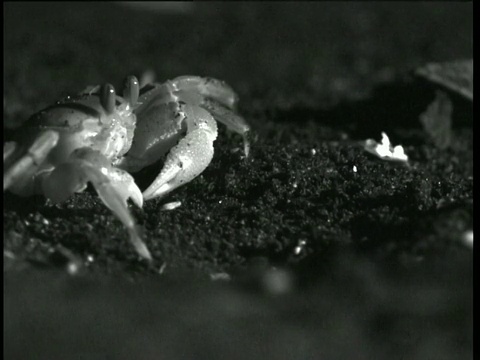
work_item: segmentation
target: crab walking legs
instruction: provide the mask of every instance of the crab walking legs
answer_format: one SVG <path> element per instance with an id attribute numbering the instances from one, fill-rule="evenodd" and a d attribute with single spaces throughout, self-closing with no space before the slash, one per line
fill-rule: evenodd
<path id="1" fill-rule="evenodd" d="M 50 152 L 57 144 L 59 139 L 59 133 L 55 131 L 45 131 L 39 135 L 28 149 L 25 155 L 11 165 L 4 173 L 4 191 L 8 189 L 17 182 L 29 177 L 27 175 L 33 176 Z M 17 147 L 14 142 L 7 142 L 4 147 L 4 166 L 9 165 L 9 161 Z"/>
<path id="2" fill-rule="evenodd" d="M 103 202 L 127 228 L 131 242 L 139 255 L 148 260 L 153 260 L 151 254 L 141 239 L 140 230 L 126 205 L 129 198 L 138 206 L 142 207 L 143 201 L 161 197 L 196 178 L 211 162 L 214 152 L 213 144 L 218 135 L 217 120 L 231 130 L 243 136 L 245 157 L 249 155 L 249 125 L 237 112 L 238 97 L 231 87 L 221 80 L 196 76 L 181 76 L 163 83 L 146 84 L 141 90 L 138 80 L 133 76 L 128 76 L 121 96 L 117 95 L 112 84 L 89 86 L 76 96 L 68 96 L 32 116 L 18 134 L 20 142 L 7 142 L 4 146 L 4 189 L 23 196 L 41 193 L 54 202 L 61 202 L 77 192 L 82 192 L 90 182 Z M 166 155 L 164 165 L 151 185 L 142 193 L 129 173 L 138 171 L 161 160 Z"/>

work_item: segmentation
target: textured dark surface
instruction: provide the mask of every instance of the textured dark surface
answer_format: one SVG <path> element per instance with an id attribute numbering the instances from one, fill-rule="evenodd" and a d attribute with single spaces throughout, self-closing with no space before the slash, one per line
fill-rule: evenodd
<path id="1" fill-rule="evenodd" d="M 350 2 L 313 4 L 273 3 L 206 3 L 182 8 L 182 12 L 147 12 L 110 3 L 4 3 L 4 92 L 4 122 L 8 129 L 64 95 L 107 80 L 119 86 L 125 75 L 153 69 L 159 81 L 186 74 L 217 77 L 226 81 L 240 94 L 240 110 L 256 134 L 248 161 L 242 158 L 241 140 L 221 127 L 213 162 L 201 176 L 164 199 L 147 202 L 142 210 L 131 207 L 136 219 L 145 229 L 145 239 L 156 261 L 151 267 L 139 260 L 129 244 L 125 230 L 90 189 L 55 207 L 41 197 L 25 198 L 4 194 L 4 300 L 5 359 L 159 359 L 208 358 L 336 359 L 353 358 L 464 359 L 472 357 L 472 251 L 462 243 L 463 234 L 473 226 L 473 140 L 471 104 L 452 95 L 453 113 L 450 146 L 444 150 L 436 149 L 418 120 L 434 97 L 434 90 L 410 79 L 406 71 L 424 64 L 472 57 L 472 3 L 419 3 L 399 4 Z M 410 158 L 409 167 L 378 160 L 363 151 L 362 140 L 379 137 L 384 130 L 395 145 L 402 144 Z M 143 170 L 135 179 L 145 189 L 161 164 Z M 161 211 L 162 204 L 181 200 L 182 206 L 172 211 Z M 67 270 L 68 266 L 80 269 L 72 277 Z M 298 255 L 295 250 L 301 241 L 306 243 Z M 231 280 L 209 280 L 224 275 Z"/>

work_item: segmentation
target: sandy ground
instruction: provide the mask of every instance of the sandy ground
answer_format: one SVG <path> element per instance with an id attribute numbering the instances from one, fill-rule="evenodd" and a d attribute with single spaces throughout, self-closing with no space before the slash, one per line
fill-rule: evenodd
<path id="1" fill-rule="evenodd" d="M 449 93 L 453 104 L 451 145 L 440 150 L 423 129 L 418 117 L 435 98 L 434 88 L 412 78 L 410 70 L 425 63 L 472 58 L 472 3 L 241 3 L 212 3 L 138 7 L 113 3 L 4 3 L 4 140 L 11 139 L 13 128 L 44 107 L 91 84 L 110 82 L 119 87 L 127 73 L 139 76 L 151 69 L 159 82 L 186 74 L 215 77 L 226 81 L 240 94 L 240 111 L 251 125 L 254 134 L 250 158 L 243 158 L 241 138 L 221 128 L 212 163 L 202 175 L 164 199 L 147 202 L 143 209 L 130 208 L 145 231 L 145 240 L 155 259 L 151 266 L 139 259 L 129 244 L 123 227 L 90 188 L 57 206 L 40 197 L 24 198 L 4 193 L 4 356 L 8 359 L 334 359 L 467 359 L 473 357 L 473 255 L 464 238 L 473 225 L 473 139 L 471 102 Z M 408 166 L 380 160 L 363 151 L 363 141 L 368 138 L 378 139 L 384 130 L 395 145 L 402 144 L 410 159 Z M 137 183 L 144 189 L 162 166 L 158 164 L 136 174 Z M 183 204 L 173 211 L 161 211 L 163 204 L 177 200 Z"/>

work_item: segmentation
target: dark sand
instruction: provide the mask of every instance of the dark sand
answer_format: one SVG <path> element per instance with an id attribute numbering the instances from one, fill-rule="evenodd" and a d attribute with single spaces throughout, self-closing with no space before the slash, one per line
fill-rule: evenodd
<path id="1" fill-rule="evenodd" d="M 253 128 L 254 138 L 249 159 L 243 159 L 241 137 L 229 134 L 221 125 L 212 163 L 200 177 L 161 200 L 148 201 L 142 210 L 130 207 L 145 231 L 145 240 L 155 259 L 151 266 L 140 260 L 127 241 L 126 231 L 90 188 L 57 206 L 47 203 L 43 197 L 23 198 L 7 193 L 4 197 L 4 331 L 5 359 L 468 359 L 473 358 L 473 253 L 463 242 L 464 233 L 473 227 L 473 137 L 471 104 L 450 93 L 454 105 L 452 143 L 446 151 L 435 148 L 417 119 L 434 97 L 433 89 L 409 77 L 409 70 L 425 63 L 472 57 L 473 3 L 240 3 L 205 3 L 183 8 L 183 12 L 139 10 L 110 3 L 10 3 L 4 4 L 4 124 L 10 128 L 64 96 L 94 84 L 110 81 L 119 88 L 124 76 L 153 69 L 159 82 L 186 74 L 215 77 L 227 81 L 240 95 L 240 111 Z M 411 161 L 409 167 L 376 159 L 363 150 L 362 140 L 379 137 L 384 130 L 395 145 L 402 144 Z M 161 163 L 136 174 L 137 183 L 144 189 L 159 170 Z M 172 211 L 161 211 L 162 204 L 181 200 L 182 206 Z M 306 245 L 296 254 L 301 241 Z M 71 276 L 69 266 L 78 270 Z M 4 139 L 12 134 L 7 128 Z"/>

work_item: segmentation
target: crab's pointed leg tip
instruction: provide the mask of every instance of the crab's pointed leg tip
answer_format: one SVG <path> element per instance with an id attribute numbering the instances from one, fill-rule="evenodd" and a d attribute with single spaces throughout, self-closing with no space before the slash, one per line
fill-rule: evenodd
<path id="1" fill-rule="evenodd" d="M 145 244 L 142 249 L 138 249 L 138 252 L 140 256 L 149 262 L 152 262 L 153 260 L 153 259 L 150 252 L 149 251 L 146 247 Z"/>
<path id="2" fill-rule="evenodd" d="M 134 186 L 136 187 L 132 187 L 130 191 L 130 198 L 136 206 L 137 205 L 140 209 L 141 207 L 142 209 L 144 200 L 142 192 L 140 191 L 138 187 Z"/>
<path id="3" fill-rule="evenodd" d="M 101 104 L 108 114 L 114 113 L 116 97 L 115 90 L 113 86 L 113 85 L 106 83 L 108 84 L 103 85 L 101 91 L 100 98 Z"/>
<path id="4" fill-rule="evenodd" d="M 129 229 L 130 240 L 136 251 L 142 258 L 148 260 L 149 262 L 153 261 L 153 259 L 150 252 L 145 244 L 141 238 L 139 234 L 143 232 L 141 227 L 137 225 Z"/>
<path id="5" fill-rule="evenodd" d="M 146 245 L 142 242 L 139 242 L 135 244 L 135 248 L 138 254 L 144 259 L 148 260 L 149 262 L 153 261 L 152 255 L 151 254 Z"/>
<path id="6" fill-rule="evenodd" d="M 145 202 L 146 201 L 156 198 L 161 198 L 163 197 L 174 189 L 176 188 L 176 186 L 172 186 L 172 184 L 168 183 L 168 180 L 161 179 L 163 180 L 158 182 L 161 183 L 163 182 L 163 185 L 159 185 L 154 182 L 143 192 L 143 197 Z"/>
<path id="7" fill-rule="evenodd" d="M 148 188 L 148 189 L 144 191 L 143 196 L 144 201 L 147 201 L 156 198 L 161 197 L 162 194 L 154 188 Z"/>
<path id="8" fill-rule="evenodd" d="M 152 192 L 144 192 L 143 195 L 144 201 L 147 201 L 153 199 L 154 197 Z"/>

